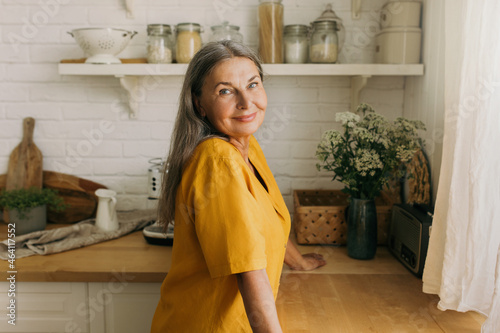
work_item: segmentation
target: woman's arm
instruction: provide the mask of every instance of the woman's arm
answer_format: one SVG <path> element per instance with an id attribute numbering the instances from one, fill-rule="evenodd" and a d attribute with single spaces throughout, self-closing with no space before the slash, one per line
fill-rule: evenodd
<path id="1" fill-rule="evenodd" d="M 243 299 L 247 316 L 253 331 L 259 333 L 280 333 L 282 332 L 278 317 L 272 289 L 265 269 L 240 273 L 236 275 L 239 289 Z"/>
<path id="2" fill-rule="evenodd" d="M 310 253 L 302 255 L 291 241 L 289 238 L 287 245 L 284 262 L 293 270 L 304 270 L 302 271 L 313 270 L 326 264 L 326 262 L 321 254 L 314 253 Z"/>

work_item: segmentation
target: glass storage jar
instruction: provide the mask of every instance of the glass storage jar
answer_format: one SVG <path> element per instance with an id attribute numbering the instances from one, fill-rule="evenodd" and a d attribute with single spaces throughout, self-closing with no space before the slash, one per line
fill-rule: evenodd
<path id="1" fill-rule="evenodd" d="M 308 34 L 309 28 L 305 25 L 286 25 L 284 31 L 284 57 L 285 63 L 306 63 L 308 60 L 308 50 L 309 46 L 308 41 Z"/>
<path id="2" fill-rule="evenodd" d="M 258 9 L 259 29 L 259 53 L 261 58 L 264 63 L 283 63 L 283 15 L 284 9 L 282 4 L 282 0 L 259 0 L 260 2 Z"/>
<path id="3" fill-rule="evenodd" d="M 240 27 L 233 25 L 229 25 L 227 21 L 225 21 L 220 25 L 212 26 L 211 28 L 212 32 L 211 41 L 232 40 L 238 42 L 243 42 L 243 36 L 239 31 Z"/>
<path id="4" fill-rule="evenodd" d="M 147 63 L 172 63 L 173 48 L 174 44 L 172 36 L 172 31 L 170 25 L 160 24 L 151 24 L 147 26 L 148 39 L 147 42 Z"/>
<path id="5" fill-rule="evenodd" d="M 314 22 L 310 42 L 310 47 L 309 52 L 311 63 L 334 63 L 337 61 L 338 51 L 338 45 L 337 26 L 335 21 L 321 21 L 319 22 Z"/>
<path id="6" fill-rule="evenodd" d="M 181 23 L 176 26 L 176 59 L 178 63 L 189 63 L 190 61 L 198 51 L 201 47 L 202 43 L 201 38 L 201 26 L 196 23 Z"/>

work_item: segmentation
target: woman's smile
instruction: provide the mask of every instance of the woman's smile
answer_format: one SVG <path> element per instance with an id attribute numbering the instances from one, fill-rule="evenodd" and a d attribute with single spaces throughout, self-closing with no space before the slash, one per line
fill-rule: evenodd
<path id="1" fill-rule="evenodd" d="M 234 119 L 241 122 L 249 122 L 253 121 L 256 117 L 257 116 L 257 112 L 253 112 L 255 113 L 239 116 L 240 117 L 236 117 L 232 118 Z"/>

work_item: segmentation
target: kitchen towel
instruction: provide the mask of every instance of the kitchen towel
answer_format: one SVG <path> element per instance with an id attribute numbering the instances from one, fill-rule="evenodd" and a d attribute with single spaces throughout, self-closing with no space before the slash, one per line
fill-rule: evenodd
<path id="1" fill-rule="evenodd" d="M 95 226 L 95 218 L 85 220 L 67 227 L 56 228 L 48 230 L 37 231 L 15 237 L 15 255 L 16 259 L 26 257 L 37 254 L 44 255 L 61 252 L 86 246 L 120 237 L 137 230 L 140 230 L 156 220 L 156 210 L 137 210 L 125 212 L 117 212 L 119 224 L 119 229 L 112 231 L 104 231 Z M 0 259 L 7 260 L 9 255 L 8 248 L 8 240 L 0 241 Z"/>

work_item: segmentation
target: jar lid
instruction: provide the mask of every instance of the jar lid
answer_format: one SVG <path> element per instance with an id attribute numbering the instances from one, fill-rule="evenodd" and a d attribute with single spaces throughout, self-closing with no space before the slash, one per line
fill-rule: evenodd
<path id="1" fill-rule="evenodd" d="M 315 21 L 314 20 L 313 25 L 315 29 L 320 29 L 333 30 L 338 31 L 337 22 L 335 21 Z"/>
<path id="2" fill-rule="evenodd" d="M 172 30 L 171 31 L 171 26 L 166 24 L 151 24 L 147 25 L 147 31 L 148 35 L 157 35 L 170 34 Z"/>
<path id="3" fill-rule="evenodd" d="M 180 23 L 176 25 L 176 30 L 181 31 L 195 31 L 199 32 L 201 31 L 201 27 L 200 24 L 196 23 L 192 23 L 186 22 L 188 23 Z"/>
<path id="4" fill-rule="evenodd" d="M 336 15 L 336 14 L 333 10 L 331 4 L 327 4 L 325 9 L 324 12 L 312 23 L 323 22 L 336 22 L 336 29 L 339 30 L 343 30 L 343 28 L 342 19 Z"/>
<path id="5" fill-rule="evenodd" d="M 211 29 L 212 31 L 219 30 L 232 30 L 239 31 L 240 27 L 235 25 L 229 25 L 229 23 L 228 21 L 224 21 L 221 25 L 212 26 Z"/>
<path id="6" fill-rule="evenodd" d="M 307 34 L 309 30 L 309 28 L 307 25 L 295 24 L 293 25 L 286 25 L 284 28 L 284 33 L 287 34 Z"/>

